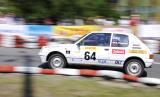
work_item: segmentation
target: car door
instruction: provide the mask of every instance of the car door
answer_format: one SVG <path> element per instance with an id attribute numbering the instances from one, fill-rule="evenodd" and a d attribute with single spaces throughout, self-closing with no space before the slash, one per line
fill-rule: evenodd
<path id="1" fill-rule="evenodd" d="M 111 34 L 109 33 L 92 33 L 90 34 L 84 38 L 78 43 L 77 44 L 78 49 L 79 47 L 79 51 L 74 54 L 74 63 L 84 64 L 101 65 L 107 65 L 109 61 L 109 56 L 110 44 Z"/>
<path id="2" fill-rule="evenodd" d="M 128 35 L 122 34 L 115 34 L 117 33 L 113 34 L 112 39 L 111 47 L 111 51 L 109 52 L 110 56 L 110 65 L 115 66 L 122 66 L 125 60 L 126 55 L 128 46 L 129 44 L 129 39 Z"/>

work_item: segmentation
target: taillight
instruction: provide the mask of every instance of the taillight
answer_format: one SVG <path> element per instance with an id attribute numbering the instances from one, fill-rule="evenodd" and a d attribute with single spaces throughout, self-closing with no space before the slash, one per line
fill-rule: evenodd
<path id="1" fill-rule="evenodd" d="M 154 59 L 154 54 L 150 54 L 149 57 L 149 59 Z"/>

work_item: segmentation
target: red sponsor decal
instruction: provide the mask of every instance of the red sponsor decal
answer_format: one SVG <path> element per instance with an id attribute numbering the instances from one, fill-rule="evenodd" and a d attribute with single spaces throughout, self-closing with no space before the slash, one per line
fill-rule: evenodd
<path id="1" fill-rule="evenodd" d="M 112 49 L 112 54 L 125 54 L 125 50 L 123 49 Z"/>

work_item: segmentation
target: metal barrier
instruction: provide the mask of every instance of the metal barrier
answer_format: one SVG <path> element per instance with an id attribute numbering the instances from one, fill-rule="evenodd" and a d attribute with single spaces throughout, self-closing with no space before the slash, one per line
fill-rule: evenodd
<path id="1" fill-rule="evenodd" d="M 62 43 L 70 43 L 74 41 L 80 37 L 81 36 L 78 36 L 76 35 L 70 38 L 66 38 L 59 36 L 53 36 L 49 38 L 47 38 L 43 36 L 26 36 L 10 35 L 0 35 L 0 46 L 4 47 L 8 47 L 23 48 L 41 48 L 41 47 L 51 43 L 57 43 L 55 44 Z"/>

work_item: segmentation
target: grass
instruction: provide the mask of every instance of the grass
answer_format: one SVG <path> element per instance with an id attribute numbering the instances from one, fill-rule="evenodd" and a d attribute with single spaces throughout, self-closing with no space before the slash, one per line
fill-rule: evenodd
<path id="1" fill-rule="evenodd" d="M 137 87 L 129 86 L 123 87 L 123 83 L 121 86 L 116 86 L 119 85 L 115 82 L 111 82 L 105 81 L 109 83 L 107 84 L 104 84 L 98 83 L 103 80 L 102 79 L 94 78 L 84 78 L 64 76 L 43 75 L 42 75 L 36 75 L 32 76 L 33 80 L 32 81 L 33 97 L 160 97 L 160 94 L 159 89 L 152 87 Z M 12 75 L 6 74 L 1 74 L 0 77 L 0 97 L 23 97 L 24 94 L 22 93 L 24 92 L 23 85 L 24 78 L 23 75 L 15 74 L 17 75 L 11 74 Z"/>

